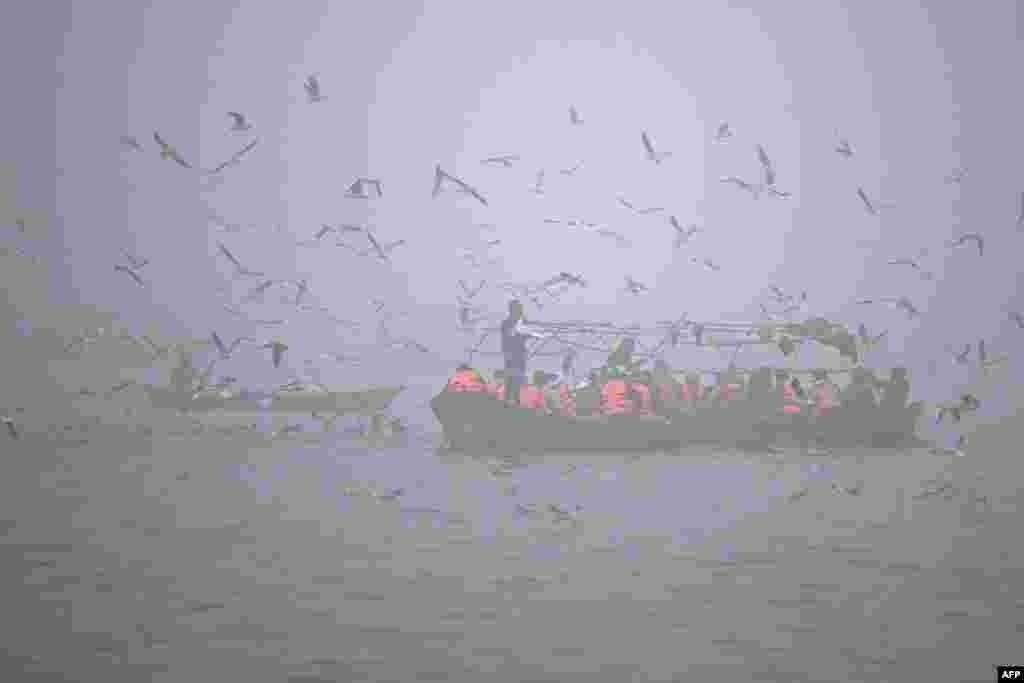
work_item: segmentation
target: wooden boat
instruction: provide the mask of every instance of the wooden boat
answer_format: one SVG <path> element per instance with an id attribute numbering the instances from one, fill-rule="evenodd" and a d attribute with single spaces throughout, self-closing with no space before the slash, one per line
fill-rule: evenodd
<path id="1" fill-rule="evenodd" d="M 396 396 L 404 390 L 405 386 L 385 386 L 345 392 L 281 391 L 264 394 L 228 394 L 204 393 L 196 396 L 184 395 L 169 388 L 143 385 L 153 407 L 181 410 L 189 412 L 257 412 L 282 413 L 316 413 L 324 415 L 345 415 L 354 414 L 370 416 L 386 411 Z"/>
<path id="2" fill-rule="evenodd" d="M 844 418 L 838 413 L 819 430 L 808 431 L 798 423 L 787 423 L 744 402 L 728 408 L 707 407 L 692 415 L 680 415 L 672 418 L 632 415 L 581 417 L 574 418 L 542 414 L 529 409 L 504 405 L 489 394 L 442 392 L 431 400 L 431 407 L 452 449 L 466 451 L 505 447 L 549 451 L 609 450 L 628 451 L 666 450 L 697 443 L 718 443 L 739 446 L 764 444 L 765 428 L 776 436 L 787 436 L 798 441 L 816 441 L 830 447 L 857 446 L 894 447 L 920 443 L 913 432 L 922 408 L 914 403 L 901 413 L 890 414 L 884 421 L 875 416 L 868 420 Z"/>

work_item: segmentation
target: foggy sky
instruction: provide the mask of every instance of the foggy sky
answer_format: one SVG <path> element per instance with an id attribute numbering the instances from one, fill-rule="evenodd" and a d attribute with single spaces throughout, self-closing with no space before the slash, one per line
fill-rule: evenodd
<path id="1" fill-rule="evenodd" d="M 672 317 L 752 319 L 768 284 L 809 292 L 812 312 L 891 331 L 885 365 L 939 358 L 948 369 L 942 346 L 989 339 L 992 350 L 1011 350 L 1022 338 L 1005 313 L 1023 305 L 1017 259 L 1024 236 L 1013 229 L 1021 189 L 1020 87 L 1022 17 L 1015 1 L 983 3 L 691 2 L 674 9 L 667 3 L 300 3 L 121 4 L 115 11 L 81 3 L 27 4 L 3 27 L 3 67 L 8 85 L 3 132 L 3 230 L 19 215 L 29 218 L 35 253 L 49 255 L 51 267 L 17 302 L 90 302 L 138 321 L 205 337 L 213 327 L 232 337 L 252 330 L 224 318 L 215 290 L 231 273 L 214 246 L 220 239 L 251 267 L 282 277 L 309 275 L 312 293 L 339 316 L 363 319 L 373 330 L 369 296 L 382 296 L 411 317 L 394 327 L 456 358 L 467 341 L 454 332 L 456 279 L 475 277 L 455 252 L 479 238 L 475 224 L 495 223 L 502 270 L 480 275 L 492 281 L 542 280 L 561 270 L 578 271 L 592 282 L 560 306 L 528 313 L 539 318 L 580 317 L 645 322 Z M 385 265 L 335 248 L 296 249 L 325 222 L 370 222 L 383 240 L 408 240 Z M 156 153 L 151 135 L 156 129 L 193 162 L 205 168 L 218 164 L 252 138 L 229 130 L 228 110 L 245 112 L 261 143 L 213 189 Z M 755 200 L 717 179 L 726 174 L 757 179 L 756 144 L 764 145 L 791 200 Z M 280 333 L 307 355 L 350 343 L 331 326 L 295 314 L 296 323 Z M 621 195 L 642 206 L 657 206 L 705 230 L 677 253 L 665 216 L 632 216 L 614 201 Z M 483 190 L 488 208 L 452 193 L 429 198 L 435 163 Z M 580 218 L 606 224 L 633 240 L 631 250 L 545 222 L 545 217 Z M 153 288 L 140 291 L 112 267 L 122 246 L 153 260 L 144 273 Z M 917 324 L 888 309 L 850 305 L 855 298 L 907 294 L 926 314 Z M 385 198 L 365 203 L 342 198 L 347 183 L 361 174 L 384 180 Z M 914 256 L 925 246 L 936 281 L 925 282 L 886 259 Z M 966 230 L 985 233 L 987 254 L 945 249 L 944 242 Z M 207 220 L 209 213 L 260 226 L 258 234 L 220 235 Z M 895 206 L 876 218 L 865 214 L 854 193 L 857 186 Z M 659 166 L 643 160 L 640 131 L 674 155 Z M 301 84 L 317 73 L 329 101 L 309 106 Z M 513 169 L 482 166 L 479 160 L 499 153 L 523 156 Z M 625 274 L 652 287 L 642 298 L 621 293 Z M 710 143 L 718 122 L 728 121 L 737 135 L 723 146 Z M 528 192 L 539 169 L 546 169 L 548 194 L 541 199 Z M 135 135 L 147 149 L 138 155 L 118 146 L 121 135 Z M 711 274 L 687 262 L 690 256 L 715 260 L 723 271 Z M 857 153 L 847 161 L 833 151 L 841 134 Z M 493 290 L 486 302 L 500 314 L 508 297 Z M 569 126 L 568 106 L 578 107 L 585 125 Z M 957 166 L 966 172 L 961 185 L 943 182 Z M 583 165 L 573 178 L 558 172 L 579 162 Z"/>

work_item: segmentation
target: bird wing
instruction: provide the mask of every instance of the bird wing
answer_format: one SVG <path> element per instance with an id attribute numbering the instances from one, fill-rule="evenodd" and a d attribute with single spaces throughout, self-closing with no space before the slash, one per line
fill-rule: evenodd
<path id="1" fill-rule="evenodd" d="M 860 187 L 857 188 L 857 193 L 859 197 L 868 211 L 873 214 L 877 211 L 876 210 L 872 202 L 864 190 Z"/>
<path id="2" fill-rule="evenodd" d="M 374 236 L 371 231 L 366 232 L 368 238 L 373 248 L 382 259 L 386 258 L 386 255 L 381 246 Z"/>
<path id="3" fill-rule="evenodd" d="M 650 159 L 651 158 L 655 158 L 656 154 L 650 139 L 646 132 L 642 132 L 641 137 L 642 143 Z"/>
<path id="4" fill-rule="evenodd" d="M 242 126 L 245 122 L 244 116 L 237 112 L 228 112 L 229 117 L 233 119 L 234 124 L 237 126 Z"/>
<path id="5" fill-rule="evenodd" d="M 763 169 L 766 185 L 773 185 L 775 181 L 775 174 L 771 162 L 762 145 L 757 145 L 757 151 L 758 159 Z"/>
<path id="6" fill-rule="evenodd" d="M 218 247 L 222 254 L 234 265 L 239 269 L 243 268 L 239 261 L 232 254 L 223 244 L 218 242 Z"/>

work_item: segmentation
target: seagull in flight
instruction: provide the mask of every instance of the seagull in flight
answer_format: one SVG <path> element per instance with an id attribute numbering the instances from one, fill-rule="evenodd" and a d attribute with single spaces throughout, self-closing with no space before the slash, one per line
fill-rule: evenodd
<path id="1" fill-rule="evenodd" d="M 763 188 L 762 187 L 748 182 L 737 176 L 727 176 L 719 178 L 721 183 L 732 184 L 741 189 L 751 194 L 753 198 L 758 199 Z"/>
<path id="2" fill-rule="evenodd" d="M 208 175 L 215 175 L 227 168 L 238 164 L 244 156 L 248 154 L 259 143 L 259 139 L 255 139 L 233 155 L 227 160 L 208 172 Z"/>
<path id="3" fill-rule="evenodd" d="M 791 193 L 780 191 L 775 187 L 776 179 L 776 174 L 772 163 L 763 146 L 758 145 L 757 150 L 758 160 L 762 167 L 764 181 L 762 189 L 779 198 L 787 198 L 791 196 Z"/>
<path id="4" fill-rule="evenodd" d="M 641 132 L 641 141 L 644 148 L 647 159 L 659 165 L 663 161 L 671 156 L 672 152 L 657 152 L 647 132 Z"/>
<path id="5" fill-rule="evenodd" d="M 399 246 L 405 244 L 405 240 L 399 240 L 387 245 L 381 245 L 371 231 L 367 230 L 365 233 L 371 246 L 368 250 L 359 253 L 362 255 L 369 255 L 374 252 L 381 260 L 387 260 L 390 251 Z"/>
<path id="6" fill-rule="evenodd" d="M 345 196 L 349 198 L 367 199 L 371 196 L 367 190 L 372 188 L 373 192 L 373 196 L 378 198 L 383 196 L 382 189 L 382 185 L 381 180 L 362 177 L 359 177 L 353 181 L 346 191 Z"/>
<path id="7" fill-rule="evenodd" d="M 983 256 L 984 252 L 984 239 L 979 233 L 968 233 L 949 243 L 949 247 L 953 248 L 964 245 L 969 242 L 974 242 L 977 248 L 979 256 Z"/>
<path id="8" fill-rule="evenodd" d="M 319 80 L 317 75 L 309 75 L 305 83 L 304 87 L 307 95 L 307 99 L 310 104 L 318 103 L 324 101 L 328 98 L 322 94 Z"/>
<path id="9" fill-rule="evenodd" d="M 154 131 L 153 138 L 160 148 L 160 158 L 166 160 L 171 160 L 184 168 L 191 169 L 192 167 L 178 152 L 174 147 L 169 144 L 162 138 L 158 132 Z"/>
<path id="10" fill-rule="evenodd" d="M 648 290 L 646 286 L 640 283 L 629 276 L 625 276 L 625 290 L 632 294 L 636 295 Z"/>
<path id="11" fill-rule="evenodd" d="M 717 272 L 721 270 L 720 266 L 709 259 L 698 259 L 695 257 L 691 257 L 690 262 L 696 265 L 702 265 L 705 269 L 713 272 Z"/>
<path id="12" fill-rule="evenodd" d="M 332 233 L 342 234 L 349 232 L 364 232 L 363 228 L 359 226 L 351 225 L 332 226 L 327 224 L 323 224 L 318 232 L 314 234 L 313 238 L 309 240 L 297 242 L 299 246 L 312 246 L 318 244 L 327 234 Z"/>
<path id="13" fill-rule="evenodd" d="M 137 285 L 144 287 L 145 283 L 138 274 L 135 269 L 130 266 L 115 264 L 113 269 L 118 272 L 122 272 L 130 276 L 135 281 Z"/>
<path id="14" fill-rule="evenodd" d="M 713 140 L 714 143 L 723 143 L 727 140 L 733 137 L 734 134 L 728 122 L 721 122 L 717 128 Z"/>
<path id="15" fill-rule="evenodd" d="M 675 215 L 669 216 L 669 221 L 676 233 L 674 238 L 673 247 L 677 250 L 694 235 L 701 230 L 697 226 L 692 224 L 685 228 L 682 227 Z"/>
<path id="16" fill-rule="evenodd" d="M 569 117 L 571 125 L 582 125 L 583 121 L 580 116 L 578 111 L 575 106 L 569 106 Z"/>
<path id="17" fill-rule="evenodd" d="M 889 265 L 901 265 L 908 266 L 917 271 L 924 280 L 930 280 L 934 279 L 934 274 L 929 271 L 924 271 L 917 260 L 909 258 L 901 258 L 899 259 L 892 259 L 886 262 Z"/>
<path id="18" fill-rule="evenodd" d="M 560 173 L 567 176 L 571 176 L 575 175 L 577 171 L 581 168 L 583 162 L 579 162 L 575 166 L 569 167 L 571 168 L 560 169 Z"/>
<path id="19" fill-rule="evenodd" d="M 142 145 L 135 136 L 121 136 L 120 143 L 124 146 L 135 151 L 141 152 L 144 151 Z"/>
<path id="20" fill-rule="evenodd" d="M 952 355 L 952 359 L 953 364 L 966 365 L 969 363 L 969 356 L 973 347 L 972 344 L 968 343 L 958 352 L 950 346 L 946 346 L 946 351 Z"/>
<path id="21" fill-rule="evenodd" d="M 906 313 L 909 319 L 913 319 L 919 316 L 920 312 L 906 296 L 894 297 L 861 300 L 856 303 L 861 304 L 884 304 Z"/>
<path id="22" fill-rule="evenodd" d="M 245 116 L 238 112 L 228 112 L 228 116 L 232 119 L 231 131 L 238 131 L 242 132 L 252 130 L 252 125 L 247 120 Z"/>
<path id="23" fill-rule="evenodd" d="M 443 186 L 446 182 L 454 184 L 458 190 L 471 196 L 485 206 L 488 206 L 488 202 L 477 190 L 460 179 L 448 173 L 441 168 L 440 165 L 435 165 L 435 176 L 432 195 L 435 198 L 442 192 Z"/>
<path id="24" fill-rule="evenodd" d="M 227 248 L 223 243 L 218 242 L 217 245 L 220 252 L 231 262 L 235 269 L 235 277 L 260 277 L 265 276 L 265 273 L 251 270 L 243 266 L 238 260 Z"/>
<path id="25" fill-rule="evenodd" d="M 870 350 L 876 347 L 887 335 L 889 331 L 885 331 L 873 337 L 869 335 L 868 331 L 864 323 L 860 323 L 857 332 L 858 339 L 865 350 Z"/>
<path id="26" fill-rule="evenodd" d="M 545 194 L 544 184 L 545 176 L 545 170 L 540 170 L 537 174 L 535 183 L 531 190 L 536 195 L 540 196 Z"/>
<path id="27" fill-rule="evenodd" d="M 276 340 L 271 340 L 259 348 L 264 349 L 268 349 L 272 351 L 272 361 L 275 368 L 279 368 L 284 354 L 289 348 L 287 344 Z"/>
<path id="28" fill-rule="evenodd" d="M 486 284 L 486 280 L 482 280 L 476 288 L 470 288 L 461 278 L 458 283 L 465 294 L 467 299 L 472 299 L 477 296 Z"/>
<path id="29" fill-rule="evenodd" d="M 839 142 L 834 151 L 840 155 L 848 159 L 854 155 L 854 152 L 849 142 L 846 138 L 840 138 Z"/>
<path id="30" fill-rule="evenodd" d="M 608 238 L 614 240 L 619 248 L 628 248 L 632 243 L 620 233 L 604 228 L 599 228 L 594 232 L 599 236 Z"/>
<path id="31" fill-rule="evenodd" d="M 500 155 L 483 159 L 481 163 L 485 165 L 499 165 L 507 168 L 511 168 L 515 162 L 519 161 L 520 157 L 517 155 Z"/>
<path id="32" fill-rule="evenodd" d="M 134 270 L 140 270 L 144 267 L 149 264 L 149 260 L 135 256 L 123 248 L 121 252 Z"/>
<path id="33" fill-rule="evenodd" d="M 219 335 L 215 331 L 211 333 L 211 338 L 219 353 L 222 360 L 228 360 L 236 349 L 241 345 L 245 343 L 249 343 L 258 344 L 258 341 L 247 337 L 240 337 L 236 339 L 229 345 L 225 345 Z"/>
<path id="34" fill-rule="evenodd" d="M 664 211 L 664 209 L 660 207 L 654 207 L 641 209 L 637 207 L 629 201 L 622 197 L 618 197 L 617 201 L 624 207 L 640 215 L 645 215 Z"/>
<path id="35" fill-rule="evenodd" d="M 1009 319 L 1015 322 L 1019 329 L 1024 329 L 1024 314 L 1017 312 L 1009 312 Z"/>
<path id="36" fill-rule="evenodd" d="M 870 215 L 877 216 L 882 208 L 891 208 L 892 204 L 883 203 L 869 197 L 863 187 L 858 187 L 856 191 L 857 195 L 861 201 L 865 209 Z"/>

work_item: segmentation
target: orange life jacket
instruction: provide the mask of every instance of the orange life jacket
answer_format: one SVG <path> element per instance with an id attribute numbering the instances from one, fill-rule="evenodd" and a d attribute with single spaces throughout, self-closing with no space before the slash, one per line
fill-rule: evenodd
<path id="1" fill-rule="evenodd" d="M 618 414 L 622 414 L 630 412 L 631 404 L 627 397 L 628 387 L 627 382 L 621 379 L 610 379 L 601 387 L 601 412 L 606 415 Z"/>
<path id="2" fill-rule="evenodd" d="M 815 409 L 815 416 L 821 416 L 829 414 L 838 404 L 838 398 L 835 385 L 827 381 L 822 382 L 817 382 L 814 387 Z"/>
<path id="3" fill-rule="evenodd" d="M 684 401 L 697 400 L 703 399 L 704 395 L 704 387 L 700 385 L 697 385 L 696 390 L 692 392 L 689 385 L 683 382 L 680 386 L 679 393 L 680 399 Z"/>
<path id="4" fill-rule="evenodd" d="M 782 387 L 783 403 L 784 401 L 783 410 L 784 412 L 790 414 L 797 414 L 801 412 L 803 407 L 801 404 L 797 403 L 797 397 L 790 383 L 786 382 Z"/>
<path id="5" fill-rule="evenodd" d="M 447 384 L 447 389 L 454 392 L 484 392 L 486 387 L 479 374 L 471 370 L 464 370 L 456 372 Z"/>
<path id="6" fill-rule="evenodd" d="M 522 385 L 520 393 L 520 406 L 537 410 L 543 410 L 545 407 L 545 403 L 543 389 L 535 385 Z"/>

